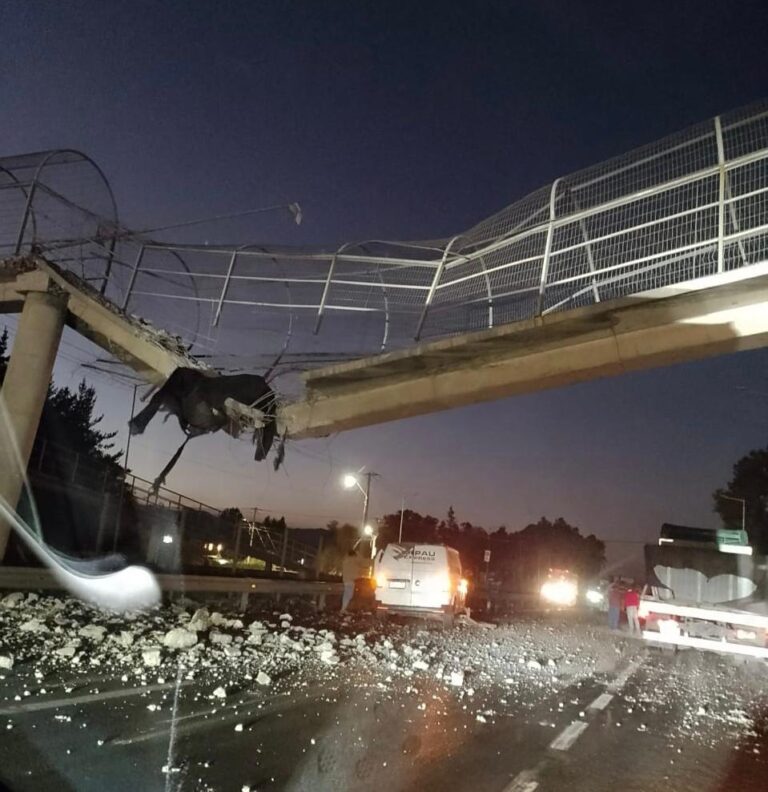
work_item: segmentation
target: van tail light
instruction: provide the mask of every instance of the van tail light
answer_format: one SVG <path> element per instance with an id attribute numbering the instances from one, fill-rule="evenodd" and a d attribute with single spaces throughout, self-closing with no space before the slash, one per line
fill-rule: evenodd
<path id="1" fill-rule="evenodd" d="M 466 595 L 468 592 L 468 581 L 465 579 L 463 577 L 460 581 L 458 588 L 459 593 Z"/>
<path id="2" fill-rule="evenodd" d="M 379 588 L 383 588 L 386 586 L 387 580 L 386 576 L 382 573 L 378 573 L 375 577 L 376 587 Z"/>
<path id="3" fill-rule="evenodd" d="M 425 581 L 425 588 L 429 591 L 437 593 L 447 592 L 451 590 L 451 584 L 450 577 L 446 575 L 441 575 Z"/>

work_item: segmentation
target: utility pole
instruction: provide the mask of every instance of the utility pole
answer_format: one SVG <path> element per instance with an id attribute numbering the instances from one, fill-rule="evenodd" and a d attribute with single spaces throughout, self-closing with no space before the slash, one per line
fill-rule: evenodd
<path id="1" fill-rule="evenodd" d="M 399 530 L 399 534 L 398 543 L 402 543 L 403 525 L 404 519 L 405 499 L 402 495 L 401 502 L 401 509 Z"/>
<path id="2" fill-rule="evenodd" d="M 366 485 L 364 495 L 364 509 L 362 525 L 362 529 L 363 535 L 366 535 L 366 527 L 368 523 L 369 506 L 370 500 L 371 482 L 373 478 L 379 476 L 379 474 L 374 472 L 368 472 L 364 474 L 366 478 Z M 376 535 L 374 530 L 372 530 L 369 538 L 370 548 L 370 555 L 372 559 L 376 551 L 375 550 Z"/>
<path id="3" fill-rule="evenodd" d="M 364 494 L 364 508 L 362 524 L 362 528 L 364 529 L 368 522 L 369 505 L 371 485 L 372 478 L 380 475 L 374 472 L 368 472 L 364 474 L 366 478 L 366 486 Z"/>

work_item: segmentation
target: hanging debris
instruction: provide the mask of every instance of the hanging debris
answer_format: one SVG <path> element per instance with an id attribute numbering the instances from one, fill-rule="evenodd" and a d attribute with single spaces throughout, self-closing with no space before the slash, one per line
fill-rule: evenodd
<path id="1" fill-rule="evenodd" d="M 158 411 L 163 411 L 176 416 L 180 426 L 187 438 L 155 482 L 155 487 L 159 488 L 179 458 L 188 439 L 222 429 L 235 438 L 245 431 L 252 431 L 255 445 L 255 460 L 260 461 L 266 459 L 274 440 L 276 432 L 276 395 L 263 376 L 251 374 L 223 375 L 179 366 L 153 395 L 146 407 L 129 422 L 131 434 L 141 434 Z"/>

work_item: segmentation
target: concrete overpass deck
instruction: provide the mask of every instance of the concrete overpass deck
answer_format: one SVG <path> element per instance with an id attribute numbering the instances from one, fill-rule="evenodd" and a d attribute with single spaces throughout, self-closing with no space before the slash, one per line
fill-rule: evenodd
<path id="1" fill-rule="evenodd" d="M 756 348 L 768 344 L 768 261 L 755 265 L 661 288 L 618 300 L 550 314 L 480 332 L 459 335 L 389 353 L 310 371 L 304 375 L 306 399 L 283 408 L 280 419 L 292 438 L 317 437 L 359 427 L 637 370 Z"/>

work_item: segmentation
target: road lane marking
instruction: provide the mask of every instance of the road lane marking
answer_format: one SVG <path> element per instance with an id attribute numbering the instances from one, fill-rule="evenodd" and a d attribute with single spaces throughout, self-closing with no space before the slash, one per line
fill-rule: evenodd
<path id="1" fill-rule="evenodd" d="M 120 689 L 64 698 L 39 701 L 22 701 L 7 707 L 0 708 L 0 716 L 23 714 L 96 702 L 119 698 L 129 698 L 137 695 L 167 690 L 175 687 L 175 682 L 158 684 L 126 689 Z M 189 685 L 189 681 L 181 685 Z"/>
<path id="2" fill-rule="evenodd" d="M 629 679 L 642 665 L 646 659 L 646 655 L 644 654 L 632 661 L 622 673 L 617 676 L 613 683 L 607 685 L 607 690 L 612 693 L 615 693 L 619 691 L 625 686 Z"/>
<path id="3" fill-rule="evenodd" d="M 536 780 L 537 774 L 535 770 L 524 770 L 517 775 L 502 792 L 535 792 L 539 785 L 538 779 Z"/>
<path id="4" fill-rule="evenodd" d="M 239 722 L 254 724 L 267 716 L 276 714 L 291 707 L 305 705 L 326 695 L 324 689 L 301 698 L 285 693 L 270 706 L 264 707 L 262 693 L 256 692 L 245 701 L 237 701 L 211 709 L 205 709 L 179 716 L 174 720 L 178 725 L 178 735 L 186 735 L 197 731 L 216 728 Z M 174 721 L 172 718 L 161 721 L 160 727 L 109 740 L 111 745 L 129 745 L 167 737 Z"/>
<path id="5" fill-rule="evenodd" d="M 576 720 L 563 730 L 552 742 L 549 747 L 551 750 L 568 751 L 573 744 L 588 726 L 588 722 L 584 721 Z"/>
<path id="6" fill-rule="evenodd" d="M 602 693 L 588 706 L 588 710 L 603 710 L 611 702 L 614 697 L 613 694 L 607 693 Z"/>
<path id="7" fill-rule="evenodd" d="M 615 679 L 612 683 L 605 685 L 606 691 L 597 696 L 586 709 L 588 714 L 603 710 L 614 700 L 614 694 L 621 690 L 645 661 L 648 653 L 644 652 L 631 663 Z M 539 778 L 542 771 L 556 761 L 555 755 L 551 754 L 548 758 L 543 759 L 533 770 L 525 770 L 517 774 L 504 788 L 503 792 L 535 792 L 539 787 Z M 549 745 L 550 751 L 564 752 L 569 750 L 578 739 L 588 728 L 590 721 L 575 720 L 561 732 Z"/>

